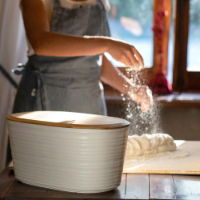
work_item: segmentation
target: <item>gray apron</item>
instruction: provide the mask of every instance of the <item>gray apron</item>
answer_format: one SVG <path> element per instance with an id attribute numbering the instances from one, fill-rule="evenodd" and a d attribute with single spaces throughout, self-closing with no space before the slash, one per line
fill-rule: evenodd
<path id="1" fill-rule="evenodd" d="M 92 56 L 68 57 L 56 57 L 32 55 L 29 58 L 24 71 L 15 100 L 13 112 L 21 112 L 39 110 L 47 110 L 68 111 L 99 114 L 106 114 L 106 109 L 104 96 L 100 81 L 101 68 L 98 64 L 100 55 Z M 78 36 L 88 35 L 93 36 L 109 36 L 109 30 L 106 16 L 106 12 L 101 0 L 97 0 L 96 5 L 89 5 L 73 9 L 64 8 L 60 6 L 59 0 L 54 0 L 53 14 L 51 24 L 51 31 L 63 34 L 68 34 Z"/>

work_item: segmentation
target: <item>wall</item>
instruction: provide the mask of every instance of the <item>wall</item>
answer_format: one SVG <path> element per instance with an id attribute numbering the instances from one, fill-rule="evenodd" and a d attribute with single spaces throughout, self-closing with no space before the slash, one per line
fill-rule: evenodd
<path id="1" fill-rule="evenodd" d="M 162 132 L 168 133 L 174 137 L 174 139 L 181 140 L 200 140 L 200 108 L 196 106 L 196 107 L 191 104 L 192 105 L 188 107 L 180 106 L 170 106 L 172 107 L 166 106 L 159 106 L 158 109 L 158 116 L 156 116 L 153 120 L 150 118 L 151 121 L 147 122 L 142 126 L 139 124 L 141 120 L 138 120 L 134 119 L 134 121 L 137 121 L 139 125 L 140 130 L 136 132 L 140 134 L 145 132 L 145 126 L 149 127 L 148 128 L 147 133 L 149 129 L 153 131 L 157 128 Z M 107 101 L 108 113 L 108 115 L 112 116 L 125 118 L 126 114 L 126 104 L 124 103 L 115 103 L 111 101 Z M 135 118 L 139 117 L 135 113 Z M 137 123 L 134 122 L 135 127 Z"/>
<path id="2" fill-rule="evenodd" d="M 21 14 L 19 7 L 19 0 L 1 0 L 0 3 L 0 63 L 12 76 L 11 70 L 20 62 L 24 62 L 26 58 L 26 44 Z M 8 139 L 6 128 L 6 117 L 12 110 L 12 105 L 15 92 L 14 88 L 11 85 L 0 72 L 0 130 L 0 172 L 4 168 L 5 164 L 6 153 L 7 145 L 7 137 Z"/>
<path id="3" fill-rule="evenodd" d="M 161 125 L 164 131 L 172 135 L 175 139 L 194 140 L 200 140 L 200 108 L 190 107 L 185 108 L 177 107 L 172 107 L 170 108 L 163 108 L 161 111 Z"/>

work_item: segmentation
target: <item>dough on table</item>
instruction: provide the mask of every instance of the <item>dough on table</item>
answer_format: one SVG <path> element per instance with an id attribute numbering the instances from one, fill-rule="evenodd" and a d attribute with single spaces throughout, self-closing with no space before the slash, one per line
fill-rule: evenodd
<path id="1" fill-rule="evenodd" d="M 154 134 L 150 134 L 136 135 L 128 136 L 125 158 L 126 160 L 133 159 L 137 159 L 137 157 L 142 156 L 150 156 L 156 154 L 165 152 L 174 151 L 176 150 L 176 145 L 173 138 L 169 134 L 161 133 L 156 133 Z"/>

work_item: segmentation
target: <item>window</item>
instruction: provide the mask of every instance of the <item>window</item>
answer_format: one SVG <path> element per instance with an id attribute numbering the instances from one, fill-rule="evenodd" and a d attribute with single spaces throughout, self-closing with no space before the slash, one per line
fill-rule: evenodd
<path id="1" fill-rule="evenodd" d="M 152 9 L 153 5 L 153 0 L 110 0 L 111 8 L 109 14 L 109 23 L 111 31 L 111 35 L 115 38 L 121 39 L 130 43 L 134 45 L 141 53 L 144 58 L 145 66 L 150 67 L 152 66 L 153 58 L 153 40 L 152 25 L 153 13 Z"/>
<path id="2" fill-rule="evenodd" d="M 176 0 L 176 7 L 175 30 L 175 42 L 174 65 L 174 69 L 173 88 L 178 91 L 195 90 L 199 90 L 200 88 L 199 79 L 200 81 L 200 57 L 199 53 L 200 37 L 198 34 L 200 33 L 200 6 L 198 0 Z"/>
<path id="3" fill-rule="evenodd" d="M 189 27 L 188 46 L 188 58 L 187 67 L 187 71 L 200 71 L 200 50 L 199 52 L 200 44 L 200 5 L 199 0 L 190 0 L 189 20 Z"/>
<path id="4" fill-rule="evenodd" d="M 168 81 L 173 84 L 173 91 L 192 91 L 200 89 L 200 49 L 200 5 L 199 0 L 128 0 L 124 1 L 120 0 L 110 0 L 111 5 L 111 9 L 109 13 L 109 24 L 111 28 L 111 34 L 113 37 L 121 39 L 133 44 L 141 53 L 144 58 L 146 67 L 153 67 L 149 70 L 150 74 L 150 80 L 153 73 L 155 73 L 157 66 L 159 66 L 158 62 L 159 58 L 158 48 L 160 41 L 155 36 L 155 32 L 153 33 L 152 28 L 154 22 L 155 24 L 155 15 L 158 10 L 159 12 L 159 6 L 164 5 L 164 9 L 169 13 L 169 17 L 166 17 L 165 21 L 165 27 L 164 38 L 162 44 L 164 58 L 163 59 L 165 70 L 162 72 L 167 73 Z"/>
<path id="5" fill-rule="evenodd" d="M 142 55 L 144 59 L 145 67 L 149 68 L 148 70 L 144 70 L 145 79 L 149 85 L 153 88 L 158 86 L 153 84 L 157 83 L 160 88 L 160 84 L 153 80 L 158 80 L 157 73 L 159 75 L 160 70 L 162 71 L 164 76 L 167 76 L 168 58 L 169 41 L 169 37 L 171 9 L 171 0 L 128 0 L 124 1 L 118 0 L 110 0 L 111 5 L 111 9 L 109 15 L 109 23 L 111 30 L 111 34 L 114 38 L 118 38 L 126 41 L 132 44 L 139 50 Z M 164 91 L 170 92 L 168 88 Z M 162 39 L 159 38 L 162 37 Z"/>

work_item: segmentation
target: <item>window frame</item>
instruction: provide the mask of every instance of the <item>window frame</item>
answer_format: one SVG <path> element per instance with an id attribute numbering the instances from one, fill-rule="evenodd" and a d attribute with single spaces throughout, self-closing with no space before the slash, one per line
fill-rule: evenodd
<path id="1" fill-rule="evenodd" d="M 186 91 L 190 90 L 195 91 L 200 90 L 200 84 L 198 84 L 200 79 L 200 72 L 195 72 L 187 71 L 187 67 L 188 47 L 189 30 L 190 10 L 190 0 L 176 0 L 175 19 L 175 34 L 174 53 L 174 57 L 173 78 L 173 89 L 180 92 L 182 91 Z"/>

